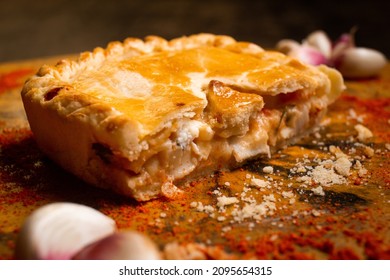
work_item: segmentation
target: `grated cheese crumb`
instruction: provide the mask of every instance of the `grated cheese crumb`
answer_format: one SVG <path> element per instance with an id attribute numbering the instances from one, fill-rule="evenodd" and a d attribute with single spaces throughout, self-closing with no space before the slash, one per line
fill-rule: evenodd
<path id="1" fill-rule="evenodd" d="M 364 146 L 363 149 L 364 154 L 368 157 L 370 158 L 374 156 L 374 149 L 370 148 L 372 147 Z"/>
<path id="2" fill-rule="evenodd" d="M 213 206 L 209 205 L 205 205 L 203 208 L 203 210 L 205 213 L 212 214 L 215 210 Z"/>
<path id="3" fill-rule="evenodd" d="M 196 208 L 198 204 L 199 203 L 194 201 L 190 203 L 190 207 L 192 208 Z"/>
<path id="4" fill-rule="evenodd" d="M 218 216 L 217 220 L 221 222 L 226 220 L 226 217 L 222 216 Z"/>
<path id="5" fill-rule="evenodd" d="M 350 119 L 354 119 L 359 122 L 362 123 L 364 120 L 364 116 L 358 116 L 356 112 L 352 109 L 349 109 L 349 117 Z"/>
<path id="6" fill-rule="evenodd" d="M 364 168 L 359 160 L 358 160 L 354 163 L 356 164 L 352 167 L 359 173 L 357 173 L 360 178 L 364 177 L 367 173 L 368 172 L 367 169 Z"/>
<path id="7" fill-rule="evenodd" d="M 307 171 L 305 166 L 304 166 L 300 164 L 297 166 L 296 172 L 303 173 Z"/>
<path id="8" fill-rule="evenodd" d="M 236 197 L 232 197 L 220 196 L 222 197 L 218 197 L 217 200 L 218 201 L 217 204 L 218 207 L 225 207 L 223 206 L 234 204 L 239 202 L 239 201 Z"/>
<path id="9" fill-rule="evenodd" d="M 286 198 L 290 198 L 294 197 L 294 193 L 291 191 L 285 192 L 287 191 L 283 191 L 282 194 L 283 197 Z"/>
<path id="10" fill-rule="evenodd" d="M 334 167 L 338 174 L 345 176 L 349 176 L 350 172 L 350 167 L 351 169 L 352 163 L 345 157 L 341 157 L 337 159 L 334 164 Z"/>
<path id="11" fill-rule="evenodd" d="M 317 217 L 321 215 L 321 213 L 317 210 L 313 209 L 311 212 L 313 216 Z"/>
<path id="12" fill-rule="evenodd" d="M 324 186 L 329 186 L 335 184 L 341 184 L 346 183 L 346 182 L 345 178 L 335 172 L 334 172 L 332 164 L 329 168 L 326 164 L 328 163 L 323 164 L 325 165 L 320 165 L 314 168 L 314 170 L 310 172 L 311 177 L 315 182 L 320 184 Z"/>
<path id="13" fill-rule="evenodd" d="M 362 167 L 362 169 L 361 167 L 358 171 L 358 175 L 360 178 L 365 177 L 365 174 L 366 176 L 368 172 L 367 169 L 366 169 Z"/>
<path id="14" fill-rule="evenodd" d="M 329 151 L 333 154 L 334 154 L 337 159 L 340 158 L 344 157 L 348 157 L 340 148 L 332 145 L 329 147 Z"/>
<path id="15" fill-rule="evenodd" d="M 224 227 L 221 229 L 223 233 L 224 231 L 225 233 L 232 230 L 232 227 L 231 226 L 228 226 Z"/>
<path id="16" fill-rule="evenodd" d="M 161 218 L 163 218 L 167 217 L 167 214 L 165 212 L 161 212 L 160 215 Z"/>
<path id="17" fill-rule="evenodd" d="M 263 172 L 268 174 L 272 174 L 274 171 L 273 167 L 271 166 L 267 166 L 263 168 Z"/>
<path id="18" fill-rule="evenodd" d="M 264 188 L 268 186 L 269 186 L 269 182 L 267 182 L 267 181 L 255 178 L 252 178 L 250 182 L 250 184 L 258 188 Z"/>
<path id="19" fill-rule="evenodd" d="M 325 196 L 325 193 L 322 187 L 323 186 L 319 186 L 316 188 L 312 188 L 311 190 L 315 195 L 324 196 Z"/>
<path id="20" fill-rule="evenodd" d="M 357 135 L 358 140 L 363 142 L 367 140 L 369 138 L 373 137 L 373 135 L 371 131 L 366 127 L 360 124 L 358 124 L 354 127 L 357 132 L 358 132 L 358 137 Z"/>

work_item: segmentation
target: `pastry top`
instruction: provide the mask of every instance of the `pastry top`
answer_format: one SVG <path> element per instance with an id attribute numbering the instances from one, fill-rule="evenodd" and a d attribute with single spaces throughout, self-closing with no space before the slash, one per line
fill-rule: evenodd
<path id="1" fill-rule="evenodd" d="M 111 134 L 121 129 L 121 136 L 127 144 L 139 145 L 144 138 L 157 133 L 167 126 L 172 125 L 172 120 L 201 114 L 208 105 L 214 103 L 225 109 L 243 108 L 243 104 L 256 104 L 259 110 L 264 106 L 263 97 L 283 94 L 288 98 L 294 98 L 299 92 L 299 98 L 306 98 L 310 95 L 322 95 L 327 94 L 330 102 L 337 98 L 343 81 L 337 72 L 324 66 L 316 67 L 305 65 L 294 59 L 277 52 L 267 51 L 252 43 L 238 42 L 231 37 L 208 34 L 198 34 L 169 41 L 155 36 L 148 37 L 144 40 L 130 38 L 122 42 L 111 42 L 106 49 L 97 48 L 92 52 L 82 53 L 77 61 L 63 60 L 54 66 L 43 66 L 36 75 L 27 82 L 21 94 L 43 106 L 71 119 L 85 120 L 88 116 L 89 125 L 98 127 L 95 133 L 99 135 L 99 130 L 110 130 Z M 224 98 L 214 102 L 215 97 L 208 96 L 210 91 Z M 221 85 L 227 87 L 221 91 Z"/>

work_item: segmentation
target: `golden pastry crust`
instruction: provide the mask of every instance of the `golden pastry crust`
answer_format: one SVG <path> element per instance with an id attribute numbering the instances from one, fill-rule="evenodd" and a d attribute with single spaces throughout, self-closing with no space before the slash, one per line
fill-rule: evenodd
<path id="1" fill-rule="evenodd" d="M 246 159 L 261 155 L 269 155 L 271 150 L 293 141 L 318 123 L 329 104 L 335 100 L 343 88 L 342 76 L 336 71 L 325 66 L 315 67 L 305 65 L 280 53 L 264 50 L 255 44 L 235 41 L 232 37 L 209 34 L 199 34 L 168 41 L 155 36 L 148 37 L 143 41 L 132 37 L 122 42 L 111 42 L 106 49 L 97 48 L 92 52 L 82 53 L 77 61 L 63 60 L 54 66 L 44 66 L 24 85 L 22 97 L 30 125 L 39 146 L 46 154 L 63 167 L 95 186 L 111 189 L 139 200 L 148 200 L 162 194 L 167 185 L 203 172 L 209 173 L 218 168 L 228 168 L 241 163 Z"/>

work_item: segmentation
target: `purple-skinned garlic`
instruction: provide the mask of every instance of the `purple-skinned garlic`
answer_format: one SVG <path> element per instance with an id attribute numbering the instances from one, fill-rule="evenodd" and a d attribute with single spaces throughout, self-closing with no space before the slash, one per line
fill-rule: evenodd
<path id="1" fill-rule="evenodd" d="M 307 38 L 303 40 L 301 44 L 293 40 L 288 39 L 284 39 L 278 42 L 276 46 L 277 50 L 308 64 L 316 66 L 322 64 L 333 67 L 339 70 L 344 77 L 353 79 L 358 78 L 370 78 L 379 74 L 387 62 L 386 57 L 380 52 L 376 50 L 367 48 L 356 47 L 354 38 L 355 28 L 350 33 L 341 35 L 339 39 L 333 44 L 324 31 L 319 30 L 309 34 Z"/>
<path id="2" fill-rule="evenodd" d="M 79 253 L 75 255 L 73 259 L 78 260 L 158 260 L 162 258 L 156 244 L 145 235 L 135 231 L 124 231 L 122 232 L 117 232 L 102 239 L 82 249 Z"/>
<path id="3" fill-rule="evenodd" d="M 276 49 L 292 57 L 296 58 L 305 63 L 313 65 L 327 64 L 327 59 L 320 51 L 313 47 L 309 45 L 305 44 L 301 45 L 297 42 L 293 40 L 286 39 L 282 40 L 277 44 Z"/>
<path id="4" fill-rule="evenodd" d="M 39 259 L 43 260 L 56 259 L 70 259 L 79 251 L 86 246 L 115 232 L 116 228 L 115 221 L 96 210 L 87 206 L 73 203 L 61 202 L 46 205 L 36 210 L 27 218 L 22 227 L 17 239 L 15 256 L 18 259 Z"/>

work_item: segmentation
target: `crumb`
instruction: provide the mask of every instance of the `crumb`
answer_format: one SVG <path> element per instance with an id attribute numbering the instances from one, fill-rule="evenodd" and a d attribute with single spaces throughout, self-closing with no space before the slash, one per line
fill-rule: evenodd
<path id="1" fill-rule="evenodd" d="M 337 158 L 347 157 L 347 155 L 338 147 L 332 145 L 329 147 L 329 151 Z"/>
<path id="2" fill-rule="evenodd" d="M 231 230 L 233 228 L 229 226 L 225 226 L 227 227 L 223 227 L 222 230 L 221 228 L 222 232 L 227 232 Z"/>
<path id="3" fill-rule="evenodd" d="M 196 208 L 198 206 L 198 202 L 193 201 L 193 202 L 190 203 L 190 207 L 192 208 Z"/>
<path id="4" fill-rule="evenodd" d="M 371 131 L 366 127 L 360 124 L 358 124 L 354 127 L 357 132 L 358 132 L 358 137 L 357 135 L 358 140 L 363 142 L 367 140 L 369 138 L 373 137 L 373 135 Z"/>
<path id="5" fill-rule="evenodd" d="M 218 216 L 217 220 L 220 222 L 227 220 L 226 219 L 226 217 L 222 216 Z"/>
<path id="6" fill-rule="evenodd" d="M 250 182 L 250 184 L 258 188 L 263 188 L 268 187 L 269 183 L 268 181 L 267 183 L 267 181 L 255 178 L 252 178 Z"/>
<path id="7" fill-rule="evenodd" d="M 363 147 L 363 151 L 366 156 L 370 158 L 373 157 L 374 153 L 374 151 L 371 147 L 365 146 Z"/>
<path id="8" fill-rule="evenodd" d="M 352 163 L 345 157 L 341 157 L 337 159 L 334 164 L 334 167 L 338 174 L 342 175 L 343 176 L 348 176 L 350 172 L 350 167 L 351 169 Z"/>
<path id="9" fill-rule="evenodd" d="M 165 212 L 161 212 L 160 215 L 161 218 L 163 218 L 167 217 L 167 214 Z"/>
<path id="10" fill-rule="evenodd" d="M 317 210 L 313 209 L 311 212 L 312 215 L 316 217 L 320 216 L 322 214 Z"/>
<path id="11" fill-rule="evenodd" d="M 294 197 L 294 193 L 291 191 L 285 192 L 287 191 L 283 191 L 282 194 L 283 197 L 286 198 L 290 198 Z"/>
<path id="12" fill-rule="evenodd" d="M 222 197 L 218 197 L 217 200 L 218 201 L 217 204 L 218 207 L 223 207 L 227 205 L 238 203 L 239 201 L 236 197 L 232 197 L 220 196 Z"/>
<path id="13" fill-rule="evenodd" d="M 271 166 L 267 166 L 263 168 L 263 172 L 268 174 L 272 174 L 274 171 L 273 167 Z"/>
<path id="14" fill-rule="evenodd" d="M 314 188 L 310 190 L 316 195 L 321 196 L 325 196 L 325 193 L 322 187 L 320 186 L 316 187 L 318 188 Z"/>

